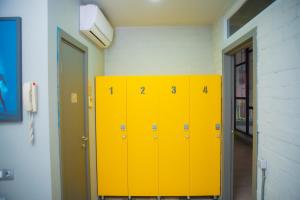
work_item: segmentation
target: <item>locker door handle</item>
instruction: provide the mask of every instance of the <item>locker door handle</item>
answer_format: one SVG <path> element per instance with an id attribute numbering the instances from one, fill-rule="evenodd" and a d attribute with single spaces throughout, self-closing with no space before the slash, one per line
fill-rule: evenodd
<path id="1" fill-rule="evenodd" d="M 217 130 L 220 130 L 221 128 L 221 126 L 218 122 L 215 126 L 216 131 Z"/>
<path id="2" fill-rule="evenodd" d="M 157 125 L 156 124 L 152 124 L 152 131 L 157 131 Z"/>
<path id="3" fill-rule="evenodd" d="M 126 129 L 126 125 L 125 124 L 121 124 L 120 126 L 120 130 L 123 131 L 127 130 Z"/>
<path id="4" fill-rule="evenodd" d="M 189 135 L 185 135 L 185 138 L 188 139 L 191 137 Z"/>
<path id="5" fill-rule="evenodd" d="M 189 124 L 184 124 L 184 131 L 189 131 Z"/>
<path id="6" fill-rule="evenodd" d="M 122 138 L 123 140 L 127 138 L 127 136 L 126 135 L 122 135 Z"/>

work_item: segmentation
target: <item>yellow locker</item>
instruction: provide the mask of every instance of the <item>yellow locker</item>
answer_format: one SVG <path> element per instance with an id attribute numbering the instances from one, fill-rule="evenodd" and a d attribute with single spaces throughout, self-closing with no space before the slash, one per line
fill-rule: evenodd
<path id="1" fill-rule="evenodd" d="M 157 80 L 159 84 L 159 93 L 160 97 L 159 101 L 159 121 L 158 125 L 159 133 L 159 192 L 160 196 L 189 196 L 189 132 L 188 128 L 189 118 L 189 85 L 188 76 L 168 76 L 164 77 L 158 77 Z"/>
<path id="2" fill-rule="evenodd" d="M 221 77 L 217 75 L 213 75 L 209 76 L 190 76 L 190 137 L 191 135 L 190 144 L 190 196 L 218 196 L 220 193 L 220 155 L 221 111 Z"/>
<path id="3" fill-rule="evenodd" d="M 158 196 L 158 133 L 157 129 L 158 113 L 158 86 L 154 80 L 154 77 L 145 77 L 128 77 L 127 82 L 127 113 L 128 135 L 128 178 L 129 196 Z"/>
<path id="4" fill-rule="evenodd" d="M 98 196 L 128 196 L 127 175 L 127 145 L 126 122 L 126 78 L 120 77 L 96 77 L 96 114 L 97 148 L 97 159 L 98 181 Z"/>

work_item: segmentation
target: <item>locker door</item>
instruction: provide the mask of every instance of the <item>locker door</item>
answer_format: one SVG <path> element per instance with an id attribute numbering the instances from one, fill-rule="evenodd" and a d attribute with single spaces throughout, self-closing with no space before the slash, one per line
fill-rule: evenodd
<path id="1" fill-rule="evenodd" d="M 98 181 L 98 196 L 128 196 L 127 177 L 127 151 L 126 118 L 126 79 L 121 77 L 97 77 L 96 82 L 96 120 L 97 142 L 97 159 Z"/>
<path id="2" fill-rule="evenodd" d="M 189 196 L 189 133 L 188 129 L 189 117 L 189 84 L 188 77 L 184 76 L 174 76 L 172 77 L 159 77 L 159 88 L 160 92 L 159 109 L 159 183 L 159 192 L 160 196 Z"/>
<path id="3" fill-rule="evenodd" d="M 127 84 L 127 105 L 128 139 L 128 168 L 129 196 L 158 196 L 158 145 L 157 130 L 155 130 L 155 126 L 157 126 L 158 116 L 158 99 L 157 86 L 153 77 L 129 77 Z"/>
<path id="4" fill-rule="evenodd" d="M 220 194 L 220 133 L 222 132 L 215 127 L 221 124 L 221 76 L 190 76 L 190 137 L 191 135 L 190 144 L 190 188 L 191 196 L 216 196 Z"/>

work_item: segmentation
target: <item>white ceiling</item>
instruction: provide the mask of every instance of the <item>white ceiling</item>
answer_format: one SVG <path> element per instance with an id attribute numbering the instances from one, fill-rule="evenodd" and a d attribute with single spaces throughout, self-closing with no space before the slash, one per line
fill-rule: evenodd
<path id="1" fill-rule="evenodd" d="M 97 4 L 108 18 L 111 23 L 115 26 L 162 26 L 185 25 L 203 25 L 212 24 L 216 19 L 224 13 L 226 7 L 231 4 L 234 0 L 81 0 L 85 4 L 90 3 Z"/>

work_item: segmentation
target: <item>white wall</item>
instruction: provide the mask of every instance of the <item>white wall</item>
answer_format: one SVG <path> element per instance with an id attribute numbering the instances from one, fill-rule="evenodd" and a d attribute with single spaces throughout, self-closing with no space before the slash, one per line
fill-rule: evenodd
<path id="1" fill-rule="evenodd" d="M 94 96 L 94 76 L 103 74 L 104 62 L 104 54 L 103 50 L 98 48 L 81 34 L 79 31 L 79 12 L 80 0 L 48 0 L 48 18 L 49 28 L 48 32 L 49 36 L 49 84 L 50 106 L 50 124 L 51 146 L 52 175 L 53 197 L 54 200 L 60 200 L 60 181 L 58 141 L 58 112 L 57 103 L 58 99 L 57 92 L 57 28 L 59 27 L 86 46 L 88 47 L 88 64 L 89 90 L 90 94 Z M 91 184 L 92 200 L 97 200 L 96 162 L 95 137 L 95 104 L 92 109 L 89 110 L 89 135 Z"/>
<path id="2" fill-rule="evenodd" d="M 23 82 L 31 80 L 36 81 L 38 85 L 38 112 L 35 117 L 35 126 L 36 142 L 33 146 L 28 143 L 28 127 L 29 119 L 27 113 L 23 111 L 23 122 L 19 123 L 0 123 L 0 168 L 14 169 L 15 179 L 11 181 L 0 181 L 0 196 L 4 196 L 9 200 L 51 200 L 51 185 L 50 162 L 49 139 L 49 120 L 48 97 L 48 65 L 47 20 L 47 0 L 28 0 L 24 1 L 14 0 L 0 0 L 0 17 L 17 16 L 22 17 L 22 74 Z"/>
<path id="3" fill-rule="evenodd" d="M 22 123 L 0 123 L 0 168 L 13 168 L 15 175 L 15 180 L 11 181 L 4 181 L 0 182 L 0 197 L 4 196 L 11 200 L 17 200 L 22 199 L 29 200 L 41 200 L 60 199 L 60 186 L 58 140 L 57 85 L 57 28 L 59 27 L 88 47 L 88 58 L 89 94 L 94 95 L 94 79 L 95 75 L 103 74 L 104 58 L 104 53 L 79 33 L 79 0 L 30 0 L 26 1 L 8 0 L 0 0 L 0 16 L 22 16 L 22 41 L 23 49 L 22 53 L 23 61 L 23 82 L 33 80 L 37 82 L 39 86 L 39 109 L 35 118 L 36 144 L 32 147 L 28 142 L 28 117 L 24 111 Z M 95 105 L 89 112 L 90 162 L 92 199 L 97 199 L 95 140 Z"/>
<path id="4" fill-rule="evenodd" d="M 105 50 L 105 75 L 138 75 L 161 74 L 201 74 L 199 73 L 209 74 L 214 72 L 212 65 L 212 43 L 211 26 L 205 26 L 201 27 L 121 27 L 116 29 L 114 41 L 111 47 Z"/>
<path id="5" fill-rule="evenodd" d="M 300 23 L 300 0 L 277 0 L 270 6 L 228 39 L 224 38 L 224 26 L 223 22 L 224 18 L 219 19 L 214 26 L 214 45 L 213 49 L 214 61 L 214 68 L 220 73 L 222 73 L 222 49 L 231 44 L 239 38 L 257 26 L 257 78 L 258 130 L 260 133 L 258 139 L 258 159 L 266 159 L 268 163 L 265 199 L 270 200 L 279 199 L 300 200 L 300 141 L 299 137 L 300 111 L 299 107 L 300 103 Z M 260 169 L 258 167 L 258 199 L 260 199 L 261 175 Z"/>

